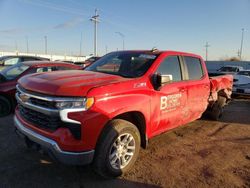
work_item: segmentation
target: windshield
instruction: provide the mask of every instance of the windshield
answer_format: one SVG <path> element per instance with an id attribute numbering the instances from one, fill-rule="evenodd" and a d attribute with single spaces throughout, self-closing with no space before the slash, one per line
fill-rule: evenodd
<path id="1" fill-rule="evenodd" d="M 223 67 L 219 69 L 219 71 L 224 72 L 237 72 L 237 67 Z"/>
<path id="2" fill-rule="evenodd" d="M 240 75 L 250 76 L 250 71 L 241 71 L 237 74 Z"/>
<path id="3" fill-rule="evenodd" d="M 84 70 L 90 71 L 99 72 L 110 74 L 119 75 L 119 76 L 131 78 L 138 77 L 142 76 L 149 68 L 157 57 L 157 55 L 149 52 L 144 52 L 146 53 L 140 52 L 113 52 L 104 56 L 88 67 Z"/>
<path id="4" fill-rule="evenodd" d="M 5 69 L 0 72 L 2 78 L 3 76 L 5 80 L 14 80 L 16 78 L 26 70 L 30 67 L 22 64 L 17 64 L 12 66 L 11 66 Z"/>

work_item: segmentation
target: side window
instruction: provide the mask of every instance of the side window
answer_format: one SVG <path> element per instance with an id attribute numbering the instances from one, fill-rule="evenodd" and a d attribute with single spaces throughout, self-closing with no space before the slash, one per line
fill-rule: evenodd
<path id="1" fill-rule="evenodd" d="M 5 60 L 4 65 L 11 66 L 9 65 L 13 65 L 19 62 L 19 58 L 12 58 Z"/>
<path id="2" fill-rule="evenodd" d="M 30 57 L 29 57 L 25 57 L 24 56 L 23 61 L 36 61 L 38 59 Z"/>
<path id="3" fill-rule="evenodd" d="M 51 67 L 41 67 L 36 69 L 36 73 L 49 72 L 53 71 L 53 68 Z"/>
<path id="4" fill-rule="evenodd" d="M 172 75 L 173 79 L 173 81 L 180 81 L 182 80 L 182 76 L 181 71 L 179 59 L 177 56 L 171 56 L 169 57 L 168 57 L 164 60 L 161 63 L 157 70 L 157 73 L 159 73 L 163 75 Z"/>
<path id="5" fill-rule="evenodd" d="M 202 65 L 201 64 L 200 59 L 192 57 L 186 57 L 188 56 L 184 57 L 185 62 L 188 70 L 189 80 L 198 80 L 202 78 L 204 74 L 203 73 Z"/>

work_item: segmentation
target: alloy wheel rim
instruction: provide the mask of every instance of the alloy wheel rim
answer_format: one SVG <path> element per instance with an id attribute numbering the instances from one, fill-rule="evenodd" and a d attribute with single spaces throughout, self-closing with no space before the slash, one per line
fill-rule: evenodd
<path id="1" fill-rule="evenodd" d="M 135 141 L 134 137 L 130 134 L 129 133 L 125 133 L 118 136 L 118 137 L 113 143 L 109 153 L 109 161 L 111 166 L 115 169 L 122 169 L 126 167 L 132 159 L 135 152 Z"/>

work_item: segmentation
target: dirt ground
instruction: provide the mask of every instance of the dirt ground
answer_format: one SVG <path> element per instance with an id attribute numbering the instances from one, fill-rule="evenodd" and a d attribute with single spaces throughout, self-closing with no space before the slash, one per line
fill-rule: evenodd
<path id="1" fill-rule="evenodd" d="M 12 116 L 0 119 L 0 187 L 20 187 L 24 188 L 31 187 L 75 187 L 79 188 L 92 187 L 130 187 L 228 187 L 250 187 L 250 100 L 238 99 L 226 107 L 223 118 L 219 122 L 206 120 L 199 120 L 159 136 L 151 140 L 147 150 L 141 150 L 139 158 L 134 167 L 129 173 L 118 179 L 108 180 L 104 180 L 94 174 L 90 166 L 80 167 L 65 166 L 52 161 L 47 157 L 35 151 L 27 149 L 21 140 L 15 135 L 12 120 Z"/>

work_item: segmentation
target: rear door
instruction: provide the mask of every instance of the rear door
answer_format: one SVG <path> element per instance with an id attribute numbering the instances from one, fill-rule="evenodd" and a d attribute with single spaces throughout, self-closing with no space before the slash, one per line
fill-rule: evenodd
<path id="1" fill-rule="evenodd" d="M 183 61 L 185 66 L 186 72 L 186 76 L 185 81 L 186 79 L 187 99 L 187 108 L 189 117 L 185 119 L 187 121 L 182 123 L 186 123 L 199 118 L 206 109 L 208 104 L 208 99 L 210 91 L 210 82 L 206 72 L 206 68 L 204 67 L 204 63 L 198 58 L 190 56 L 183 56 Z"/>
<path id="2" fill-rule="evenodd" d="M 154 126 L 152 131 L 156 134 L 178 126 L 182 123 L 182 118 L 184 115 L 184 108 L 186 104 L 187 98 L 187 93 L 183 79 L 182 65 L 180 61 L 180 57 L 176 56 L 166 56 L 160 64 L 155 73 L 155 74 L 168 75 L 172 75 L 173 81 L 164 85 L 159 88 L 156 88 L 153 92 L 151 105 L 152 115 L 152 122 Z"/>

